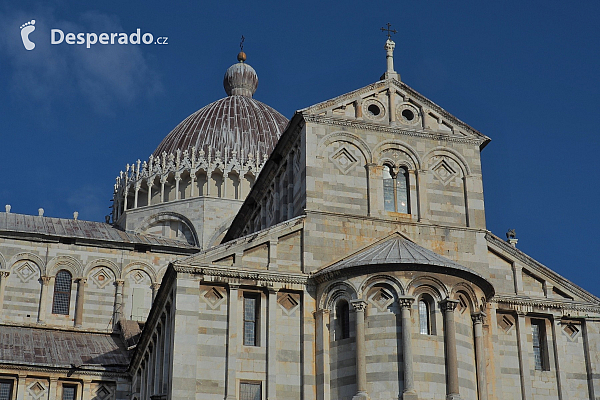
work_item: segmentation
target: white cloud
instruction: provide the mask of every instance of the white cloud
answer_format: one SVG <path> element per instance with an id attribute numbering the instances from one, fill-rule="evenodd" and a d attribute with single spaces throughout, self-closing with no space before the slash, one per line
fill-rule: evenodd
<path id="1" fill-rule="evenodd" d="M 63 105 L 84 100 L 97 112 L 101 114 L 109 113 L 112 108 L 124 106 L 138 100 L 151 97 L 163 90 L 158 73 L 151 67 L 147 54 L 147 45 L 95 45 L 88 49 L 85 45 L 50 45 L 50 29 L 61 29 L 64 33 L 93 32 L 130 32 L 122 26 L 117 17 L 95 12 L 89 12 L 81 15 L 77 22 L 59 20 L 50 9 L 40 9 L 33 13 L 27 13 L 17 10 L 0 13 L 0 57 L 2 72 L 8 78 L 15 97 L 19 98 L 23 101 L 35 101 L 47 110 L 52 110 L 53 104 L 59 103 Z M 29 38 L 37 44 L 33 51 L 25 50 L 20 37 L 20 25 L 32 19 L 36 19 L 35 30 Z M 140 26 L 150 32 L 149 28 Z"/>

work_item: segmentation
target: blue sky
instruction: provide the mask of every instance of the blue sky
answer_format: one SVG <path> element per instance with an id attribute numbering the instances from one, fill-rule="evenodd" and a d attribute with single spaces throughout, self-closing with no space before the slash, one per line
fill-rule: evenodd
<path id="1" fill-rule="evenodd" d="M 492 139 L 482 153 L 487 222 L 489 230 L 502 237 L 508 228 L 516 228 L 520 249 L 594 294 L 600 295 L 597 255 L 599 212 L 600 82 L 597 75 L 600 58 L 600 2 L 518 1 L 486 2 L 476 1 L 314 2 L 242 2 L 120 1 L 84 2 L 23 1 L 0 4 L 0 150 L 0 205 L 11 204 L 14 213 L 36 214 L 40 206 L 48 216 L 69 218 L 77 210 L 81 219 L 103 221 L 109 209 L 114 179 L 127 163 L 146 159 L 169 131 L 192 112 L 223 96 L 222 73 L 235 61 L 241 35 L 246 36 L 245 50 L 261 81 L 255 97 L 291 118 L 293 111 L 375 82 L 385 70 L 384 34 L 378 29 L 389 21 L 396 30 L 395 65 L 404 82 Z M 145 32 L 168 37 L 168 45 L 106 46 L 49 45 L 49 32 L 53 27 L 68 32 Z M 30 36 L 37 48 L 27 52 L 21 43 L 20 26 L 35 18 L 37 28 Z"/>

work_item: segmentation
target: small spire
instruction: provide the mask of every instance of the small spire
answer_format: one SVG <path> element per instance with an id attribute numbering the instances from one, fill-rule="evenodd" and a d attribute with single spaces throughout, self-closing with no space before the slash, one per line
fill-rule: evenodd
<path id="1" fill-rule="evenodd" d="M 245 38 L 242 34 L 240 44 L 240 51 L 237 56 L 237 60 L 242 63 L 245 62 L 246 58 L 247 58 L 246 55 L 243 50 L 244 40 L 245 42 Z"/>
<path id="2" fill-rule="evenodd" d="M 397 32 L 396 30 L 390 29 L 391 25 L 390 23 L 387 23 L 387 28 L 382 27 L 381 30 L 383 32 L 387 32 L 387 39 L 384 48 L 386 51 L 386 57 L 387 67 L 386 72 L 382 75 L 380 79 L 395 79 L 400 80 L 400 75 L 394 70 L 393 53 L 395 46 L 395 42 L 391 40 L 391 33 L 396 34 Z"/>

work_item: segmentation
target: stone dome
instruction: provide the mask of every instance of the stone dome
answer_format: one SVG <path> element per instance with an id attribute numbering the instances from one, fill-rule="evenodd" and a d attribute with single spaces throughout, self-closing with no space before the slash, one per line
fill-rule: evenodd
<path id="1" fill-rule="evenodd" d="M 245 53 L 244 57 L 238 56 L 239 62 L 233 65 L 226 71 L 224 79 L 224 87 L 228 96 L 212 103 L 195 112 L 184 120 L 171 131 L 160 144 L 152 154 L 156 157 L 161 156 L 164 152 L 168 154 L 174 153 L 178 150 L 191 152 L 194 147 L 198 150 L 203 150 L 209 157 L 217 154 L 224 155 L 233 151 L 237 152 L 238 156 L 259 153 L 261 155 L 270 154 L 287 125 L 288 121 L 283 115 L 265 104 L 252 98 L 258 84 L 258 76 L 252 67 L 244 62 L 245 58 Z"/>

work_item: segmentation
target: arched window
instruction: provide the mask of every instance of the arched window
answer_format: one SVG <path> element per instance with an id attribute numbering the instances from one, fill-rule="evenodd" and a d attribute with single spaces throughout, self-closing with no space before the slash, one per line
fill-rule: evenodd
<path id="1" fill-rule="evenodd" d="M 385 211 L 395 212 L 408 214 L 410 209 L 409 204 L 409 195 L 408 172 L 405 167 L 398 168 L 396 173 L 390 165 L 384 165 L 383 174 L 384 200 L 384 207 Z"/>
<path id="2" fill-rule="evenodd" d="M 52 313 L 55 314 L 69 315 L 71 291 L 72 277 L 71 273 L 65 270 L 60 270 L 56 275 L 55 279 L 54 290 L 53 304 L 52 309 Z"/>
<path id="3" fill-rule="evenodd" d="M 335 340 L 345 339 L 350 337 L 349 309 L 349 305 L 347 301 L 341 299 L 336 305 L 336 321 Z"/>
<path id="4" fill-rule="evenodd" d="M 423 295 L 419 300 L 418 304 L 419 318 L 419 329 L 421 334 L 428 335 L 433 335 L 434 331 L 433 326 L 434 326 L 433 317 L 434 317 L 433 310 L 433 300 L 427 295 Z"/>

